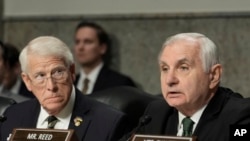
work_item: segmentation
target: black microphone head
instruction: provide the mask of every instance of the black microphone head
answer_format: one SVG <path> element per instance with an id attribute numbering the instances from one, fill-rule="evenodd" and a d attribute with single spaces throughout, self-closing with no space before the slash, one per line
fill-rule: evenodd
<path id="1" fill-rule="evenodd" d="M 132 139 L 133 135 L 137 133 L 140 129 L 142 127 L 149 123 L 152 119 L 152 117 L 148 115 L 146 115 L 140 118 L 138 126 L 128 134 L 129 136 L 127 140 L 125 141 L 130 141 Z"/>
<path id="2" fill-rule="evenodd" d="M 143 126 L 149 123 L 152 119 L 152 117 L 148 115 L 143 116 L 140 120 L 140 125 Z"/>
<path id="3" fill-rule="evenodd" d="M 3 122 L 8 118 L 4 116 L 2 114 L 0 117 L 0 122 Z"/>

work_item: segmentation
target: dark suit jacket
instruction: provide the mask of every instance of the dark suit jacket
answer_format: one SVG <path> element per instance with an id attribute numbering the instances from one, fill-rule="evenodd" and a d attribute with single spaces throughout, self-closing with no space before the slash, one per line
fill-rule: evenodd
<path id="1" fill-rule="evenodd" d="M 231 90 L 220 87 L 213 98 L 211 100 L 204 111 L 196 128 L 193 135 L 198 137 L 198 141 L 229 141 L 229 128 L 231 124 L 250 124 L 250 102 L 249 100 L 237 97 Z M 176 135 L 177 133 L 178 115 L 178 111 L 172 107 L 170 107 L 164 100 L 160 100 L 151 103 L 145 111 L 145 115 L 149 115 L 152 116 L 152 121 L 141 129 L 139 133 L 144 134 L 167 135 Z"/>
<path id="2" fill-rule="evenodd" d="M 16 104 L 16 101 L 14 99 L 0 96 L 0 117 L 8 107 L 14 104 Z"/>
<path id="3" fill-rule="evenodd" d="M 125 116 L 123 113 L 119 112 L 108 106 L 88 98 L 82 94 L 77 89 L 76 96 L 76 100 L 72 114 L 71 120 L 70 122 L 69 129 L 74 129 L 79 141 L 115 141 L 119 138 L 124 134 L 125 120 Z M 0 133 L 1 141 L 3 141 L 7 138 L 14 128 L 35 128 L 40 110 L 40 105 L 36 99 L 34 99 L 23 103 L 17 104 L 11 107 L 6 110 L 5 115 L 7 119 L 1 126 L 1 131 Z M 78 127 L 74 125 L 74 120 L 76 117 L 80 117 L 84 120 Z"/>
<path id="4" fill-rule="evenodd" d="M 94 86 L 93 91 L 94 92 L 108 88 L 119 86 L 131 86 L 135 87 L 135 83 L 129 77 L 112 70 L 105 66 L 103 66 L 98 75 L 96 82 Z M 75 85 L 77 85 L 80 75 L 78 74 L 77 73 L 76 78 Z"/>

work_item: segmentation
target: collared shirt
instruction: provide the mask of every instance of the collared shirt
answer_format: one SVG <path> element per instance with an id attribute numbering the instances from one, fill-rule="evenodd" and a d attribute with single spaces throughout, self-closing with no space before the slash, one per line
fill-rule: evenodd
<path id="1" fill-rule="evenodd" d="M 191 116 L 190 118 L 194 123 L 193 127 L 192 132 L 193 133 L 197 125 L 197 123 L 198 123 L 203 112 L 207 106 L 206 104 L 205 106 L 204 106 Z M 182 120 L 183 120 L 186 116 L 181 113 L 182 112 L 178 112 L 179 122 L 177 129 L 178 130 L 177 135 L 178 136 L 182 136 L 183 130 Z"/>
<path id="2" fill-rule="evenodd" d="M 85 74 L 83 70 L 80 71 L 80 75 L 77 86 L 78 89 L 81 90 L 83 89 L 83 85 L 85 85 L 83 83 L 85 78 L 88 78 L 89 80 L 88 86 L 88 90 L 87 90 L 86 94 L 91 94 L 94 88 L 94 86 L 96 82 L 96 81 L 101 69 L 103 66 L 104 65 L 102 61 L 98 66 L 93 69 L 89 74 Z"/>
<path id="3" fill-rule="evenodd" d="M 58 120 L 54 128 L 57 129 L 68 129 L 70 122 L 71 117 L 74 106 L 75 100 L 75 89 L 73 86 L 70 98 L 67 104 L 63 110 L 57 115 L 54 116 L 56 116 Z M 39 114 L 37 123 L 36 128 L 47 128 L 48 123 L 47 118 L 49 115 L 43 107 L 41 106 L 40 114 Z"/>
<path id="4" fill-rule="evenodd" d="M 21 85 L 21 80 L 22 79 L 18 78 L 14 85 L 10 88 L 12 89 L 7 90 L 2 86 L 4 85 L 0 85 L 0 94 L 3 93 L 11 92 L 9 93 L 17 95 L 19 94 L 19 90 Z"/>
<path id="5" fill-rule="evenodd" d="M 12 87 L 9 91 L 14 94 L 19 94 L 19 90 L 21 85 L 21 80 L 22 79 L 18 78 L 14 86 L 12 86 Z"/>
<path id="6" fill-rule="evenodd" d="M 2 93 L 3 89 L 3 85 L 1 84 L 0 84 L 0 95 L 2 95 L 3 91 Z"/>

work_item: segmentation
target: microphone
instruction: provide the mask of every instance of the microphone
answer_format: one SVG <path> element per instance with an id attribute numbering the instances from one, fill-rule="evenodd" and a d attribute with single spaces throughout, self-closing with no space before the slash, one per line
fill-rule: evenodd
<path id="1" fill-rule="evenodd" d="M 152 119 L 152 117 L 148 115 L 143 116 L 141 119 L 140 117 L 139 124 L 137 127 L 137 128 L 140 127 L 147 125 Z"/>
<path id="2" fill-rule="evenodd" d="M 2 114 L 0 117 L 0 122 L 3 122 L 8 118 L 4 116 Z"/>
<path id="3" fill-rule="evenodd" d="M 138 126 L 129 133 L 129 138 L 125 141 L 130 141 L 134 134 L 138 132 L 140 128 L 148 124 L 152 119 L 152 117 L 148 115 L 146 115 L 140 118 Z"/>

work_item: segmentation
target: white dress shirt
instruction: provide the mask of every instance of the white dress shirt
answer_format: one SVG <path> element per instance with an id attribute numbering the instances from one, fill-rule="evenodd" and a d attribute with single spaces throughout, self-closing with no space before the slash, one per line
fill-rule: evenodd
<path id="1" fill-rule="evenodd" d="M 192 132 L 193 133 L 197 125 L 197 123 L 198 123 L 203 112 L 207 106 L 206 104 L 205 106 L 204 106 L 190 117 L 190 118 L 194 123 L 193 127 Z M 177 135 L 178 136 L 182 136 L 183 132 L 183 126 L 182 121 L 186 116 L 184 115 L 180 112 L 178 112 L 179 121 L 177 129 L 178 130 Z"/>
<path id="2" fill-rule="evenodd" d="M 75 101 L 75 89 L 73 86 L 71 94 L 70 99 L 65 107 L 58 115 L 54 115 L 58 120 L 54 128 L 55 129 L 68 129 L 69 126 L 72 113 Z M 39 114 L 37 123 L 36 128 L 47 128 L 48 123 L 47 118 L 49 115 L 43 107 L 41 106 L 40 114 Z"/>
<path id="3" fill-rule="evenodd" d="M 10 90 L 11 93 L 15 94 L 19 94 L 19 90 L 21 86 L 21 78 L 18 78 L 15 84 L 14 84 Z"/>
<path id="4" fill-rule="evenodd" d="M 2 93 L 3 90 L 3 86 L 4 85 L 0 84 L 0 96 L 3 92 Z"/>
<path id="5" fill-rule="evenodd" d="M 83 83 L 85 78 L 88 78 L 89 82 L 88 85 L 88 89 L 86 93 L 87 94 L 91 94 L 94 88 L 94 86 L 96 82 L 96 81 L 101 69 L 103 66 L 104 65 L 102 61 L 98 66 L 93 69 L 95 70 L 92 70 L 89 74 L 85 74 L 83 70 L 80 71 L 80 76 L 77 84 L 77 88 L 80 90 L 84 89 L 83 88 L 84 83 L 83 85 Z"/>
<path id="6" fill-rule="evenodd" d="M 0 93 L 4 93 L 6 91 L 16 95 L 19 95 L 19 90 L 21 86 L 21 78 L 17 78 L 17 80 L 13 86 L 8 90 L 7 90 L 2 86 L 4 85 L 0 85 Z"/>

